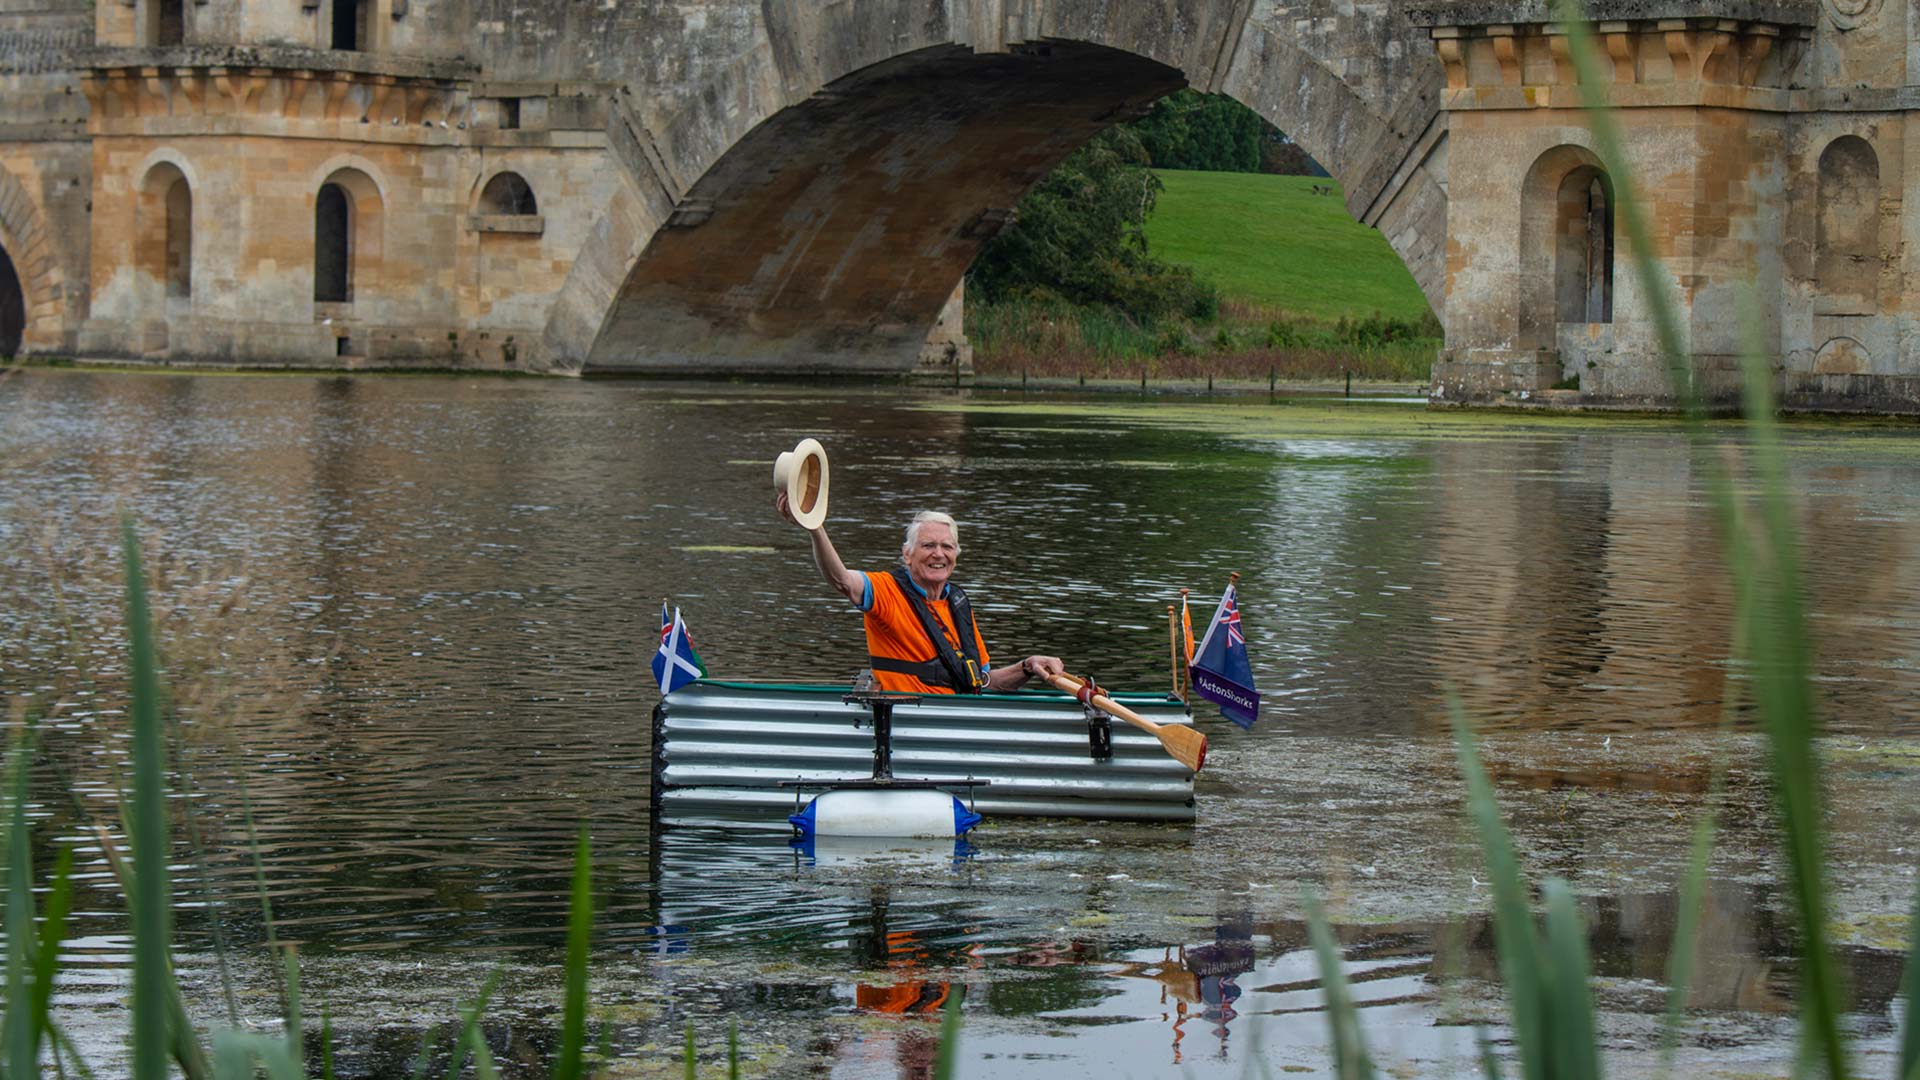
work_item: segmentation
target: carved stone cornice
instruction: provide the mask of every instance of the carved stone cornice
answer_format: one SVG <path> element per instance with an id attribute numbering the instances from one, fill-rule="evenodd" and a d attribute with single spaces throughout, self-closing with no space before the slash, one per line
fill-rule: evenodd
<path id="1" fill-rule="evenodd" d="M 1707 19 L 1811 28 L 1818 24 L 1820 0 L 1589 0 L 1582 8 L 1592 22 L 1649 22 L 1667 20 Z M 1553 0 L 1450 0 L 1446 2 L 1410 4 L 1406 12 L 1409 22 L 1416 27 L 1512 25 L 1542 25 L 1560 22 Z"/>
<path id="2" fill-rule="evenodd" d="M 104 47 L 74 50 L 73 66 L 83 69 L 121 69 L 153 67 L 165 69 L 218 67 L 248 69 L 280 69 L 319 72 L 338 72 L 369 76 L 380 75 L 409 80 L 470 81 L 479 75 L 479 66 L 468 62 L 357 51 L 320 49 L 296 46 L 265 46 L 222 44 L 193 44 L 161 47 Z"/>
<path id="3" fill-rule="evenodd" d="M 89 129 L 94 135 L 236 133 L 362 138 L 371 141 L 440 141 L 439 133 L 464 125 L 468 94 L 464 82 L 341 69 L 208 66 L 95 66 L 84 70 L 81 84 L 90 106 Z"/>
<path id="4" fill-rule="evenodd" d="M 1670 18 L 1602 20 L 1589 24 L 1609 86 L 1609 102 L 1616 107 L 1703 106 L 1783 111 L 1790 107 L 1788 87 L 1811 38 L 1810 24 L 1694 16 Z M 1517 23 L 1510 20 L 1483 23 L 1431 21 L 1425 23 L 1446 73 L 1448 110 L 1578 107 L 1580 99 L 1566 28 L 1557 22 Z M 1421 16 L 1434 19 L 1443 9 L 1426 9 Z M 1453 16 L 1469 13 L 1456 6 L 1443 11 Z"/>

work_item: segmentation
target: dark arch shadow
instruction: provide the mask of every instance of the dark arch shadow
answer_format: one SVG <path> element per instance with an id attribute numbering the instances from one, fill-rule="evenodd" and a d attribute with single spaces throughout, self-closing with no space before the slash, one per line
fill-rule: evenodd
<path id="1" fill-rule="evenodd" d="M 1077 42 L 1053 42 L 988 55 L 949 45 L 905 54 L 837 80 L 799 105 L 782 110 L 749 132 L 695 183 L 634 264 L 588 357 L 588 371 L 667 370 L 688 365 L 741 371 L 902 370 L 911 366 L 928 329 L 982 244 L 993 235 L 1022 194 L 1080 144 L 1187 82 L 1178 70 L 1126 51 Z"/>
<path id="2" fill-rule="evenodd" d="M 4 247 L 0 247 L 0 359 L 11 359 L 19 353 L 25 327 L 25 298 L 21 283 L 12 261 Z"/>

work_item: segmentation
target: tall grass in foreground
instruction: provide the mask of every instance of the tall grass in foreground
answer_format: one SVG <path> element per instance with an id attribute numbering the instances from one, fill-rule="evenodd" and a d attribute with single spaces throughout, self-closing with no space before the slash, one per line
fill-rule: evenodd
<path id="1" fill-rule="evenodd" d="M 307 1075 L 305 1033 L 297 958 L 292 948 L 284 949 L 283 1033 L 277 1037 L 230 1027 L 204 1035 L 191 1021 L 172 967 L 170 882 L 171 832 L 165 781 L 167 752 L 161 712 L 164 701 L 138 536 L 130 519 L 122 524 L 122 541 L 131 699 L 129 713 L 133 790 L 122 809 L 125 856 L 105 829 L 99 829 L 103 854 L 127 901 L 134 940 L 130 1025 L 131 1075 L 138 1080 L 164 1080 L 175 1067 L 188 1080 L 297 1080 Z M 38 728 L 28 714 L 8 754 L 4 842 L 7 954 L 5 1014 L 0 1020 L 0 1077 L 12 1080 L 39 1076 L 47 1059 L 59 1076 L 91 1080 L 94 1073 L 51 1016 L 52 992 L 72 894 L 70 848 L 59 852 L 44 916 L 34 912 L 29 773 Z M 589 839 L 583 822 L 576 850 L 567 951 L 562 1039 L 554 1074 L 558 1080 L 575 1080 L 584 1075 L 587 949 L 592 917 Z M 460 1075 L 470 1059 L 476 1076 L 489 1080 L 497 1075 L 479 1027 L 492 982 L 461 1015 L 462 1029 L 447 1076 Z M 323 1010 L 319 1046 L 322 1075 L 332 1077 L 332 1025 Z"/>
<path id="2" fill-rule="evenodd" d="M 1571 0 L 1557 0 L 1556 15 L 1566 25 L 1597 152 L 1614 182 L 1618 221 L 1626 230 L 1642 292 L 1648 299 L 1696 461 L 1707 478 L 1736 598 L 1732 652 L 1738 668 L 1750 675 L 1752 703 L 1766 737 L 1781 837 L 1788 854 L 1788 881 L 1801 960 L 1799 984 L 1800 1043 L 1795 1075 L 1814 1070 L 1836 1080 L 1850 1076 L 1851 1063 L 1841 1022 L 1847 1004 L 1829 944 L 1821 825 L 1821 789 L 1812 688 L 1812 651 L 1800 591 L 1795 530 L 1768 366 L 1752 342 L 1744 350 L 1742 408 L 1748 436 L 1738 458 L 1756 495 L 1740 497 L 1726 459 L 1705 429 L 1705 403 L 1680 335 L 1678 312 L 1652 251 L 1649 229 L 1608 103 L 1590 28 Z M 1492 879 L 1496 946 L 1522 1075 L 1531 1078 L 1598 1078 L 1602 1071 L 1589 991 L 1590 967 L 1584 951 L 1585 934 L 1566 883 L 1550 879 L 1540 893 L 1546 909 L 1544 931 L 1535 925 L 1530 898 L 1481 761 L 1474 733 L 1455 702 L 1454 727 L 1472 817 Z M 1690 972 L 1688 965 L 1713 830 L 1711 797 L 1696 836 L 1669 963 L 1669 998 L 1662 1049 L 1662 1069 L 1669 1067 Z M 1896 1080 L 1920 1080 L 1920 899 L 1918 894 L 1903 987 L 1908 1004 Z M 1336 1047 L 1357 1030 L 1356 1009 L 1337 992 L 1338 960 L 1323 950 L 1322 967 Z M 1342 1077 L 1370 1075 L 1361 1053 L 1339 1061 Z M 1501 1071 L 1482 1035 L 1483 1069 L 1492 1078 Z M 1317 909 L 1311 908 L 1317 936 L 1325 933 Z M 1756 311 L 1743 322 L 1758 325 Z"/>

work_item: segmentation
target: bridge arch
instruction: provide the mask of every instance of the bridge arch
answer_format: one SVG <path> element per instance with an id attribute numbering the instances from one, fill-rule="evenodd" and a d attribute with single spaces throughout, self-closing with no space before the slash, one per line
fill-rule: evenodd
<path id="1" fill-rule="evenodd" d="M 620 95 L 608 132 L 625 179 L 578 257 L 546 328 L 545 364 L 560 369 L 902 370 L 908 367 L 974 255 L 1031 185 L 1097 131 L 1143 112 L 1156 98 L 1187 85 L 1236 97 L 1288 133 L 1344 184 L 1350 213 L 1382 229 L 1437 309 L 1442 305 L 1445 236 L 1444 119 L 1438 109 L 1439 65 L 1424 50 L 1379 48 L 1375 72 L 1354 59 L 1337 75 L 1315 43 L 1294 37 L 1295 23 L 1242 1 L 1126 5 L 1125 13 L 1089 14 L 1068 3 L 1029 3 L 1018 18 L 996 4 L 951 4 L 946 24 L 906 17 L 924 4 L 855 5 L 867 14 L 778 14 L 792 5 L 763 5 L 765 47 L 710 77 L 699 93 L 656 105 L 640 94 Z M 1373 11 L 1375 37 L 1413 34 Z"/>
<path id="2" fill-rule="evenodd" d="M 47 353 L 60 351 L 64 341 L 64 277 L 53 254 L 38 206 L 25 185 L 9 171 L 0 167 L 0 247 L 12 270 L 14 297 L 0 299 L 10 314 L 0 317 L 5 323 L 6 340 L 1 345 L 12 345 L 12 352 Z"/>
<path id="3" fill-rule="evenodd" d="M 25 325 L 25 300 L 14 266 L 4 247 L 0 245 L 0 361 L 9 361 L 18 354 Z"/>

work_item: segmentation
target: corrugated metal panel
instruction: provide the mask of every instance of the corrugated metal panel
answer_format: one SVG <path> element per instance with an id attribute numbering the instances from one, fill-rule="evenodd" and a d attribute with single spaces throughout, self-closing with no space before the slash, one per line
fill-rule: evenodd
<path id="1" fill-rule="evenodd" d="M 976 807 L 985 814 L 1114 818 L 1185 821 L 1193 818 L 1193 777 L 1150 735 L 1118 720 L 1112 723 L 1112 759 L 1096 762 L 1089 752 L 1088 725 L 1079 705 L 1062 695 L 1038 693 L 974 697 L 932 696 L 897 705 L 893 713 L 893 775 L 899 779 L 972 777 L 992 782 L 977 791 Z M 656 794 L 665 818 L 792 808 L 793 792 L 774 786 L 782 780 L 859 779 L 871 775 L 873 742 L 868 708 L 841 700 L 844 688 L 810 688 L 700 682 L 677 691 L 663 702 L 656 719 Z M 1181 702 L 1147 695 L 1122 695 L 1115 699 L 1156 724 L 1189 723 Z"/>

